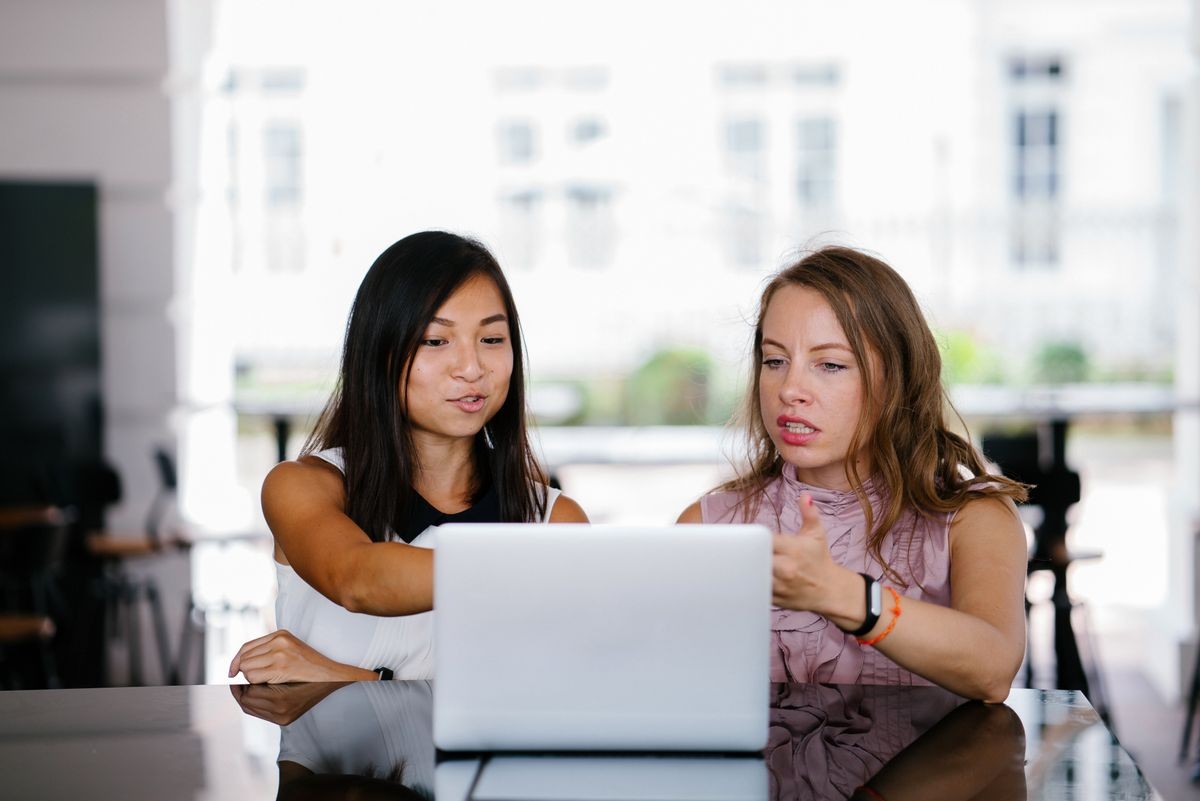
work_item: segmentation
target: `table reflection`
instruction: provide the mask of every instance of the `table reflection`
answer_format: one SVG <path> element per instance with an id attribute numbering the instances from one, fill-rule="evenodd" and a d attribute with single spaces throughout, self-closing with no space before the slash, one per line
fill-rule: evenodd
<path id="1" fill-rule="evenodd" d="M 592 801 L 632 801 L 636 799 L 829 799 L 1026 799 L 1025 738 L 1021 718 L 1008 706 L 967 702 L 941 689 L 863 686 L 773 685 L 769 740 L 763 755 L 659 754 L 633 755 L 444 755 L 436 770 L 432 737 L 432 696 L 429 682 L 355 683 L 230 687 L 243 712 L 281 726 L 278 762 L 280 799 L 437 798 L 441 801 L 495 801 L 580 798 Z"/>
<path id="2" fill-rule="evenodd" d="M 436 798 L 440 801 L 530 801 L 534 799 L 758 801 L 762 799 L 996 799 L 1147 800 L 1160 799 L 1081 693 L 1015 689 L 1005 706 L 964 702 L 936 688 L 793 685 L 772 687 L 769 744 L 762 754 L 727 756 L 680 754 L 642 755 L 496 755 L 468 758 L 435 753 L 432 742 L 432 693 L 427 682 L 370 682 L 340 685 L 154 687 L 0 692 L 0 800 L 87 799 L 223 801 L 227 799 Z"/>
<path id="3" fill-rule="evenodd" d="M 315 683 L 286 685 L 237 685 L 229 687 L 244 712 L 280 725 L 279 772 L 279 799 L 433 799 L 435 751 L 432 739 L 432 687 L 430 681 L 406 681 L 402 682 Z"/>

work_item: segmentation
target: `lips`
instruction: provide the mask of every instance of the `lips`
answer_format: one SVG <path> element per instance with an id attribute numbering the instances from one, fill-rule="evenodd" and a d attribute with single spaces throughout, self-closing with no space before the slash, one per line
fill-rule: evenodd
<path id="1" fill-rule="evenodd" d="M 463 412 L 472 414 L 480 411 L 484 406 L 487 396 L 482 394 L 469 394 L 450 400 L 450 402 Z"/>
<path id="2" fill-rule="evenodd" d="M 819 436 L 820 430 L 809 421 L 802 418 L 785 415 L 780 415 L 777 419 L 777 425 L 780 430 L 780 439 L 787 444 L 797 446 L 808 445 Z"/>

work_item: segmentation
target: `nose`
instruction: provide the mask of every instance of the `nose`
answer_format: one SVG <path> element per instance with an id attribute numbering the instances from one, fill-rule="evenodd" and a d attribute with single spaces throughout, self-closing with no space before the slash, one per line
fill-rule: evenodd
<path id="1" fill-rule="evenodd" d="M 466 341 L 457 344 L 454 354 L 455 358 L 452 365 L 452 376 L 468 383 L 473 383 L 483 377 L 485 371 L 477 348 L 474 342 Z"/>
<path id="2" fill-rule="evenodd" d="M 810 375 L 803 365 L 792 363 L 789 367 L 779 387 L 779 398 L 785 405 L 808 405 L 812 400 L 812 393 L 810 383 Z"/>

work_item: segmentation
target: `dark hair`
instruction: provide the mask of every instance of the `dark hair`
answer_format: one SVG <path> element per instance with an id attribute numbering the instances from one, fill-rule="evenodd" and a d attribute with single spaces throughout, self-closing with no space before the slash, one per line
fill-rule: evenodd
<path id="1" fill-rule="evenodd" d="M 522 339 L 518 317 L 511 291 L 495 258 L 481 243 L 448 232 L 428 231 L 411 235 L 391 245 L 375 260 L 359 288 L 348 320 L 338 383 L 301 453 L 308 454 L 327 448 L 340 448 L 343 454 L 347 515 L 376 542 L 387 540 L 389 530 L 398 530 L 415 506 L 416 463 L 410 424 L 400 391 L 427 325 L 447 299 L 471 277 L 484 276 L 493 281 L 503 298 L 513 353 L 513 365 L 507 400 L 475 439 L 475 493 L 490 479 L 497 492 L 502 520 L 513 522 L 539 521 L 546 511 L 545 476 L 532 451 L 527 437 Z"/>
<path id="2" fill-rule="evenodd" d="M 945 412 L 955 413 L 941 381 L 941 359 L 938 347 L 911 289 L 898 273 L 881 260 L 847 247 L 827 247 L 811 252 L 775 275 L 763 291 L 756 322 L 750 384 L 740 416 L 746 432 L 748 464 L 738 476 L 717 489 L 739 493 L 747 520 L 755 516 L 765 487 L 782 472 L 783 464 L 762 418 L 758 387 L 762 368 L 763 321 L 773 296 L 784 286 L 803 286 L 819 292 L 834 311 L 858 363 L 863 366 L 863 411 L 847 451 L 850 455 L 866 449 L 886 497 L 878 520 L 869 502 L 854 458 L 846 458 L 846 477 L 864 509 L 868 528 L 868 550 L 890 574 L 894 572 L 881 556 L 884 535 L 897 523 L 906 507 L 926 516 L 956 511 L 973 498 L 988 496 L 1007 497 L 1019 503 L 1027 499 L 1027 486 L 990 472 L 971 442 L 949 430 Z M 868 367 L 871 353 L 877 356 L 881 373 L 878 382 Z"/>

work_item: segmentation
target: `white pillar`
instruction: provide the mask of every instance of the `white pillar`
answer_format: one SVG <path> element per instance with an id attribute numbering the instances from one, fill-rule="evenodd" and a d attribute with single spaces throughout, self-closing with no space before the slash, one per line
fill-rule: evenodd
<path id="1" fill-rule="evenodd" d="M 1171 566 L 1169 600 L 1182 611 L 1178 624 L 1184 654 L 1182 675 L 1186 677 L 1195 656 L 1190 656 L 1195 644 L 1194 627 L 1200 602 L 1195 593 L 1197 564 L 1195 549 L 1195 534 L 1200 523 L 1200 405 L 1200 289 L 1200 233 L 1195 228 L 1200 216 L 1200 0 L 1192 0 L 1190 39 L 1192 67 L 1184 88 L 1179 219 L 1179 247 L 1175 380 L 1176 398 L 1180 406 L 1174 416 L 1174 454 L 1176 482 L 1170 561 Z"/>
<path id="2" fill-rule="evenodd" d="M 252 507 L 236 483 L 236 417 L 233 410 L 234 347 L 233 343 L 231 250 L 225 196 L 225 163 L 218 163 L 225 147 L 225 122 L 208 101 L 224 76 L 215 73 L 211 55 L 219 5 L 211 0 L 167 0 L 170 27 L 171 69 L 168 85 L 173 109 L 173 161 L 172 206 L 175 213 L 176 290 L 171 314 L 177 333 L 175 347 L 177 392 L 180 401 L 173 422 L 179 441 L 180 509 L 183 517 L 200 528 L 212 530 L 242 530 L 250 524 Z"/>

